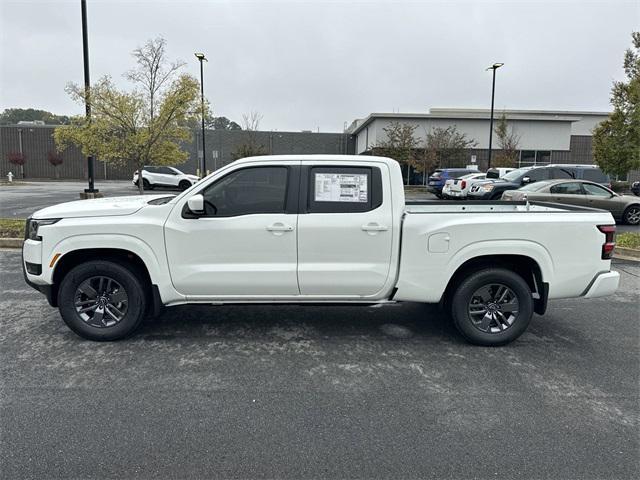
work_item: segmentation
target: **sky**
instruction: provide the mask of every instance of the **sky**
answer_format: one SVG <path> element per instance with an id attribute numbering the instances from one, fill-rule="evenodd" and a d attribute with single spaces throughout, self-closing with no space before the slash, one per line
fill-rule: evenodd
<path id="1" fill-rule="evenodd" d="M 340 132 L 355 119 L 373 112 L 425 112 L 431 107 L 489 108 L 491 96 L 491 72 L 484 69 L 496 61 L 506 63 L 497 73 L 495 103 L 497 109 L 535 109 L 608 111 L 611 82 L 625 78 L 622 66 L 624 51 L 631 46 L 631 31 L 640 29 L 640 0 L 492 1 L 168 1 L 87 0 L 91 80 L 109 74 L 123 90 L 132 87 L 122 74 L 133 66 L 131 51 L 157 35 L 166 38 L 169 58 L 186 61 L 185 71 L 199 77 L 199 64 L 193 53 L 202 50 L 210 61 L 204 65 L 205 94 L 213 105 L 215 114 L 240 122 L 243 114 L 256 110 L 262 115 L 261 130 Z M 73 102 L 65 92 L 67 82 L 83 83 L 80 0 L 0 0 L 0 108 L 39 108 L 59 114 L 82 114 L 84 107 Z"/>

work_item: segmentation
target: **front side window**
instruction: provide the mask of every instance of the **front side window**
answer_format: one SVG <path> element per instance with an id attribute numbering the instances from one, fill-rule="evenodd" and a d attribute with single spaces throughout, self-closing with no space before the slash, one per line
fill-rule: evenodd
<path id="1" fill-rule="evenodd" d="M 535 182 L 537 181 L 549 179 L 549 169 L 545 168 L 537 168 L 530 170 L 525 176 L 529 177 L 531 182 Z"/>
<path id="2" fill-rule="evenodd" d="M 582 195 L 583 193 L 580 183 L 574 182 L 568 182 L 554 185 L 549 189 L 552 194 L 561 194 Z"/>
<path id="3" fill-rule="evenodd" d="M 587 195 L 602 197 L 608 198 L 612 196 L 610 191 L 598 185 L 584 183 L 583 187 Z"/>
<path id="4" fill-rule="evenodd" d="M 284 213 L 286 200 L 288 167 L 251 167 L 232 172 L 208 187 L 202 192 L 204 199 L 205 215 L 223 217 L 265 213 Z"/>

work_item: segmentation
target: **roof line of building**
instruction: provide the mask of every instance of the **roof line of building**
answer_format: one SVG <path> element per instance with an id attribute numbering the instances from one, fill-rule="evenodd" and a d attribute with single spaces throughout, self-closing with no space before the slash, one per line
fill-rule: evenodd
<path id="1" fill-rule="evenodd" d="M 414 119 L 448 119 L 459 120 L 463 119 L 478 120 L 488 120 L 490 117 L 490 109 L 466 109 L 444 108 L 431 108 L 428 113 L 400 113 L 378 112 L 371 113 L 366 117 L 362 119 L 356 120 L 357 124 L 350 129 L 350 133 L 355 135 L 370 123 L 377 118 Z M 510 120 L 543 121 L 576 122 L 587 116 L 607 116 L 611 112 L 601 112 L 587 111 L 583 112 L 573 111 L 522 110 L 516 110 L 496 109 L 494 112 L 494 118 L 500 116 L 503 112 Z"/>

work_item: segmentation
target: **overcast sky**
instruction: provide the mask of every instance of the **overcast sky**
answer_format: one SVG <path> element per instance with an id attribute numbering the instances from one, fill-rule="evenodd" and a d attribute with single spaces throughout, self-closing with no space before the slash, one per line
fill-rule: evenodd
<path id="1" fill-rule="evenodd" d="M 622 63 L 624 50 L 631 45 L 631 31 L 640 28 L 640 1 L 422 1 L 414 2 L 368 1 L 252 1 L 140 1 L 88 0 L 89 38 L 92 80 L 108 73 L 125 89 L 129 85 L 121 74 L 132 66 L 131 50 L 159 34 L 167 40 L 169 56 L 187 61 L 186 70 L 200 76 L 194 51 L 204 51 L 210 60 L 205 66 L 205 93 L 214 105 L 215 113 L 239 121 L 244 113 L 257 109 L 264 116 L 260 129 L 342 131 L 344 123 L 373 112 L 424 112 L 430 107 L 490 107 L 491 74 L 483 69 L 494 62 L 506 63 L 497 73 L 496 108 L 608 110 L 611 81 L 623 78 Z M 80 0 L 54 1 L 0 0 L 0 109 L 12 107 L 39 108 L 62 114 L 82 113 L 82 107 L 71 102 L 64 90 L 66 82 L 83 82 Z"/>

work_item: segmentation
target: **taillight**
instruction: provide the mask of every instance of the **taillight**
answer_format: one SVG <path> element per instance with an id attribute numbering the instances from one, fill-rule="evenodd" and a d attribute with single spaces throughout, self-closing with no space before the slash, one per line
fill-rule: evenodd
<path id="1" fill-rule="evenodd" d="M 465 189 L 466 187 L 466 180 L 462 180 L 460 184 L 461 189 Z"/>
<path id="2" fill-rule="evenodd" d="M 605 242 L 602 247 L 602 252 L 601 259 L 611 259 L 616 245 L 615 241 L 616 225 L 598 225 L 597 227 L 601 232 L 605 234 Z"/>

